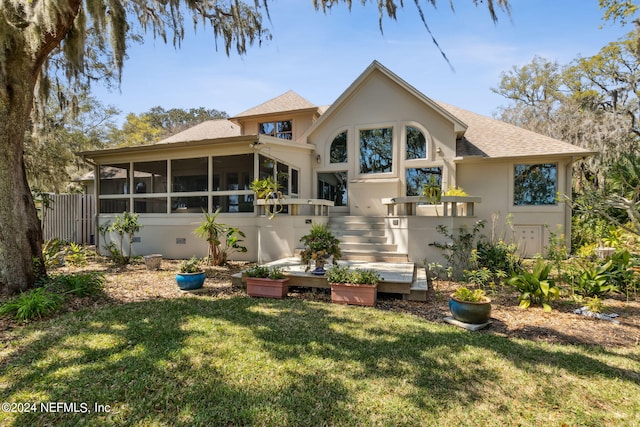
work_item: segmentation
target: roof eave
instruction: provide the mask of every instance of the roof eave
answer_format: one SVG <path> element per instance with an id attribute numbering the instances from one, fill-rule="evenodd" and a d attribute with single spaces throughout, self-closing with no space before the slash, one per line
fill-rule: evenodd
<path id="1" fill-rule="evenodd" d="M 469 163 L 481 161 L 503 161 L 516 160 L 526 158 L 570 158 L 575 161 L 597 154 L 597 152 L 591 151 L 587 151 L 583 152 L 562 152 L 538 154 L 527 154 L 507 156 L 486 156 L 480 155 L 458 156 L 454 157 L 453 161 L 458 164 L 463 163 Z"/>
<path id="2" fill-rule="evenodd" d="M 91 159 L 104 156 L 118 154 L 125 154 L 138 153 L 147 151 L 168 150 L 186 147 L 199 147 L 213 144 L 217 145 L 222 144 L 250 142 L 254 142 L 259 139 L 259 135 L 243 135 L 239 136 L 216 138 L 212 138 L 203 140 L 189 141 L 183 141 L 167 143 L 158 143 L 145 145 L 110 148 L 99 150 L 84 151 L 75 153 L 77 155 L 82 157 Z"/>
<path id="3" fill-rule="evenodd" d="M 267 118 L 286 115 L 300 114 L 309 113 L 313 113 L 320 117 L 321 111 L 319 107 L 308 107 L 310 108 L 287 110 L 266 113 L 256 114 L 243 115 L 230 117 L 228 120 L 240 122 L 249 119 L 263 118 Z"/>

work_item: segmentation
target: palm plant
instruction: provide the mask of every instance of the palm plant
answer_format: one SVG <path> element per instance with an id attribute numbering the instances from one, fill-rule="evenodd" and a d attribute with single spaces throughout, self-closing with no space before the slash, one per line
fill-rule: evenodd
<path id="1" fill-rule="evenodd" d="M 244 233 L 237 228 L 233 227 L 217 222 L 217 218 L 220 212 L 220 208 L 211 214 L 203 210 L 204 220 L 199 227 L 193 231 L 196 235 L 205 239 L 208 243 L 208 254 L 207 259 L 209 265 L 219 266 L 226 264 L 228 255 L 232 252 L 247 252 L 247 248 L 241 244 L 242 239 L 246 237 Z"/>

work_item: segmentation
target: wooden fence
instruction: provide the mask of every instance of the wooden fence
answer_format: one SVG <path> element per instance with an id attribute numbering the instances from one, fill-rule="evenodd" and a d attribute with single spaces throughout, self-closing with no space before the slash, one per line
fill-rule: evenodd
<path id="1" fill-rule="evenodd" d="M 96 210 L 96 205 L 94 195 L 76 194 L 59 194 L 55 195 L 49 195 L 51 202 L 51 208 L 45 211 L 43 224 L 44 240 L 56 238 L 64 241 L 90 245 L 95 243 L 95 225 L 94 221 Z"/>

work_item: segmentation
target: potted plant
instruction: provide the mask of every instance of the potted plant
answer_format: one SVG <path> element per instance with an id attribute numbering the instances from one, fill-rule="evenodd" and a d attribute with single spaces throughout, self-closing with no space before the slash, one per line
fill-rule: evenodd
<path id="1" fill-rule="evenodd" d="M 190 259 L 184 261 L 180 264 L 179 271 L 176 275 L 176 280 L 178 285 L 181 290 L 192 290 L 201 288 L 206 278 L 205 273 L 201 267 L 201 260 L 195 256 Z"/>
<path id="2" fill-rule="evenodd" d="M 365 270 L 359 269 L 351 270 L 347 264 L 342 266 L 334 266 L 327 271 L 327 281 L 330 283 L 332 303 L 347 304 L 366 306 L 375 306 L 377 301 L 377 285 L 381 278 L 379 274 L 372 270 Z"/>
<path id="3" fill-rule="evenodd" d="M 450 296 L 449 307 L 454 319 L 464 323 L 475 324 L 483 324 L 489 321 L 491 313 L 491 300 L 487 297 L 482 289 L 471 290 L 465 287 L 460 287 Z"/>
<path id="4" fill-rule="evenodd" d="M 324 266 L 329 259 L 333 256 L 333 263 L 340 259 L 342 255 L 339 244 L 340 242 L 332 233 L 325 224 L 313 224 L 308 234 L 303 236 L 300 240 L 306 248 L 301 252 L 300 256 L 303 264 L 306 264 L 306 271 L 310 270 L 310 262 L 315 261 L 315 269 L 312 274 L 320 275 L 324 275 L 325 271 Z"/>
<path id="5" fill-rule="evenodd" d="M 247 290 L 248 295 L 254 297 L 264 297 L 281 299 L 287 296 L 288 292 L 288 284 L 289 278 L 286 278 L 281 268 L 273 266 L 272 267 L 256 265 L 245 271 Z"/>
<path id="6" fill-rule="evenodd" d="M 277 213 L 281 212 L 284 208 L 282 201 L 284 197 L 283 193 L 281 192 L 282 186 L 271 177 L 267 177 L 262 179 L 255 179 L 250 185 L 250 189 L 255 192 L 256 204 L 260 205 L 260 204 L 264 205 L 265 212 L 269 215 L 269 218 L 273 218 Z"/>

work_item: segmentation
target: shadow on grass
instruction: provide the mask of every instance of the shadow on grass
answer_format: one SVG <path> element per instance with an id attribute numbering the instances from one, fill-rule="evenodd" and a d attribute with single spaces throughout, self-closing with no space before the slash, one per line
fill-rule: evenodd
<path id="1" fill-rule="evenodd" d="M 362 399 L 394 399 L 394 392 L 375 387 L 398 387 L 397 396 L 406 407 L 404 423 L 421 424 L 415 414 L 436 414 L 449 407 L 469 407 L 481 400 L 501 375 L 495 366 L 482 360 L 496 356 L 530 375 L 545 375 L 548 367 L 558 368 L 584 378 L 603 377 L 640 385 L 639 372 L 608 365 L 594 357 L 607 354 L 606 350 L 563 351 L 563 347 L 543 345 L 462 331 L 380 311 L 294 300 L 240 299 L 177 299 L 126 304 L 89 313 L 69 315 L 24 330 L 25 339 L 13 349 L 9 346 L 0 362 L 0 372 L 5 371 L 3 394 L 8 401 L 34 400 L 66 402 L 86 402 L 112 405 L 113 411 L 107 414 L 35 413 L 17 415 L 13 425 L 55 424 L 72 426 L 82 422 L 116 424 L 215 425 L 356 425 L 370 422 L 375 402 L 358 410 Z M 384 407 L 378 408 L 381 423 L 397 421 L 401 413 L 386 414 Z"/>

